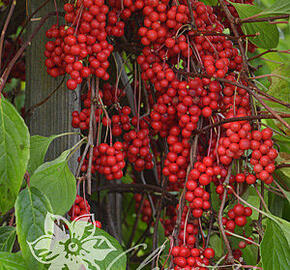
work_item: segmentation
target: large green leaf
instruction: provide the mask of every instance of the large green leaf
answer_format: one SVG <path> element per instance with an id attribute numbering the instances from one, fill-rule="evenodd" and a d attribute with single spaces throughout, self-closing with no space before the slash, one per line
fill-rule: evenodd
<path id="1" fill-rule="evenodd" d="M 290 63 L 286 63 L 281 65 L 277 68 L 272 71 L 272 73 L 277 75 L 281 77 L 272 77 L 271 80 L 272 82 L 268 92 L 267 93 L 279 99 L 289 103 L 290 101 L 289 90 L 290 82 L 289 78 L 290 70 Z"/>
<path id="2" fill-rule="evenodd" d="M 32 188 L 27 188 L 20 192 L 15 204 L 16 228 L 18 239 L 23 256 L 28 266 L 32 269 L 42 269 L 42 265 L 40 265 L 32 255 L 27 242 L 32 242 L 41 236 L 45 234 L 44 225 L 45 219 L 47 212 L 51 212 L 52 210 L 51 206 L 46 196 L 34 187 L 30 187 Z"/>
<path id="3" fill-rule="evenodd" d="M 261 48 L 269 49 L 277 47 L 279 40 L 279 34 L 277 26 L 268 22 L 252 22 L 250 23 L 243 23 L 242 28 L 243 32 L 247 35 L 254 35 L 258 33 L 260 35 L 253 37 L 249 37 L 249 40 L 257 46 Z M 236 9 L 241 19 L 244 19 L 263 12 L 261 8 L 251 5 L 246 4 L 242 4 L 230 2 Z"/>
<path id="4" fill-rule="evenodd" d="M 4 227 L 0 227 L 0 251 L 4 251 L 11 252 L 14 244 L 16 235 L 16 231 L 14 227 L 6 226 L 2 226 Z"/>
<path id="5" fill-rule="evenodd" d="M 28 270 L 28 268 L 26 268 L 25 262 L 23 258 L 20 254 L 5 252 L 0 252 L 0 270 Z"/>
<path id="6" fill-rule="evenodd" d="M 284 207 L 288 201 L 281 197 L 271 192 L 268 192 L 268 198 L 269 204 L 268 206 L 271 213 L 276 216 L 281 217 L 282 217 L 283 213 Z"/>
<path id="7" fill-rule="evenodd" d="M 275 216 L 271 216 L 275 219 L 276 224 L 279 226 L 285 237 L 288 243 L 288 248 L 290 244 L 290 222 L 289 222 L 286 220 Z"/>
<path id="8" fill-rule="evenodd" d="M 270 220 L 267 221 L 267 226 L 260 248 L 261 252 L 261 256 L 264 270 L 285 270 L 289 269 L 290 261 L 290 251 L 289 244 L 280 226 L 276 223 Z"/>
<path id="9" fill-rule="evenodd" d="M 13 206 L 20 189 L 26 169 L 29 158 L 29 149 L 30 141 L 28 129 L 23 120 L 14 107 L 6 100 L 0 96 L 0 194 L 1 192 L 0 201 L 0 213 L 4 214 Z"/>
<path id="10" fill-rule="evenodd" d="M 247 245 L 245 249 L 242 250 L 242 256 L 244 260 L 247 265 L 256 265 L 257 261 L 257 258 L 258 250 L 257 246 L 253 245 Z"/>
<path id="11" fill-rule="evenodd" d="M 70 150 L 67 150 L 61 154 L 58 158 L 52 161 L 45 163 L 38 168 L 31 177 L 30 181 L 31 185 L 38 189 L 47 196 L 52 206 L 53 212 L 55 214 L 63 215 L 69 210 L 73 203 L 75 199 L 76 195 L 76 181 L 68 166 L 67 160 Z"/>
<path id="12" fill-rule="evenodd" d="M 44 161 L 44 159 L 49 146 L 52 142 L 53 140 L 62 136 L 73 134 L 74 133 L 64 133 L 57 135 L 53 135 L 49 137 L 45 137 L 37 135 L 31 137 L 30 144 L 30 159 L 28 165 L 28 171 L 31 175 Z"/>
<path id="13" fill-rule="evenodd" d="M 290 12 L 290 1 L 288 0 L 278 0 L 280 1 L 275 1 L 273 5 L 268 8 L 264 10 L 263 10 L 261 14 L 280 14 L 289 14 Z"/>

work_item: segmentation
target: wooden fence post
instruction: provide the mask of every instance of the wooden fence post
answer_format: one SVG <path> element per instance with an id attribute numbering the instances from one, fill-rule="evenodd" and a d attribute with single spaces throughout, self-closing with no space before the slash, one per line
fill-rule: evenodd
<path id="1" fill-rule="evenodd" d="M 37 135 L 47 136 L 72 131 L 71 122 L 71 112 L 80 108 L 80 100 L 79 91 L 71 91 L 66 88 L 66 79 L 55 93 L 51 96 L 49 100 L 39 107 L 34 110 L 26 119 L 32 136 Z M 57 22 L 57 17 L 53 16 L 47 20 L 43 27 L 32 41 L 26 53 L 26 100 L 25 104 L 26 110 L 32 106 L 44 100 L 55 89 L 60 85 L 62 78 L 53 78 L 48 75 L 46 71 L 44 54 L 45 44 L 48 40 L 45 34 L 50 27 Z M 50 147 L 47 155 L 47 159 L 55 159 L 60 153 L 76 144 L 79 139 L 79 135 L 70 135 L 55 140 Z M 54 1 L 50 1 L 47 5 L 38 12 L 32 19 L 27 30 L 29 35 L 37 26 L 41 17 L 46 15 L 50 12 L 55 11 Z M 26 2 L 28 3 L 28 14 L 30 14 L 42 4 L 42 1 L 36 0 L 31 0 Z M 74 174 L 77 163 L 76 158 L 70 159 L 70 166 Z M 64 19 L 59 16 L 60 22 Z M 60 9 L 61 4 L 57 5 Z"/>

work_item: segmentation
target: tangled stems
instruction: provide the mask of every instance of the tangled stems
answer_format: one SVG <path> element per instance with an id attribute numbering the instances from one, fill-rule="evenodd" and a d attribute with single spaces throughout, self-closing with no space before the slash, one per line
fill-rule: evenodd
<path id="1" fill-rule="evenodd" d="M 218 216 L 218 220 L 219 228 L 221 233 L 228 252 L 228 255 L 227 260 L 231 263 L 235 262 L 234 261 L 234 257 L 233 256 L 231 247 L 226 235 L 226 233 L 224 229 L 222 221 L 223 213 L 224 208 L 227 195 L 227 190 L 225 190 L 225 191 L 222 198 L 221 205 L 219 209 Z M 224 185 L 227 185 L 231 176 L 232 170 L 232 164 L 228 167 L 227 176 L 225 180 Z"/>

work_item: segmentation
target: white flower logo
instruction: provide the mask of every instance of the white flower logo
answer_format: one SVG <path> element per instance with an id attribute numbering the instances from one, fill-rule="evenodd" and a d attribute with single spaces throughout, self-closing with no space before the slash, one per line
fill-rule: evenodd
<path id="1" fill-rule="evenodd" d="M 34 257 L 41 263 L 46 264 L 50 264 L 48 270 L 57 270 L 70 269 L 68 270 L 93 269 L 100 270 L 98 263 L 104 260 L 108 254 L 116 250 L 116 249 L 107 238 L 102 235 L 95 235 L 96 226 L 92 225 L 91 220 L 94 221 L 93 215 L 89 214 L 81 216 L 76 219 L 71 223 L 61 216 L 55 215 L 48 213 L 45 220 L 45 234 L 32 242 L 27 242 Z M 68 234 L 65 228 L 66 226 L 68 229 Z"/>

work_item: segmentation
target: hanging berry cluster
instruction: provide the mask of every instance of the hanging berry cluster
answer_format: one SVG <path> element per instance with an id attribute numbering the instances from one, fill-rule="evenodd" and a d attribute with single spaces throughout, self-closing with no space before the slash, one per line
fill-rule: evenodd
<path id="1" fill-rule="evenodd" d="M 155 177 L 150 183 L 166 183 L 164 192 L 179 192 L 178 204 L 164 205 L 161 221 L 167 236 L 172 235 L 174 240 L 170 253 L 175 269 L 207 269 L 213 262 L 216 253 L 205 239 L 210 237 L 210 232 L 204 232 L 204 220 L 208 224 L 211 216 L 219 228 L 233 234 L 239 234 L 235 227 L 243 228 L 251 222 L 252 209 L 234 201 L 251 186 L 260 183 L 270 185 L 273 181 L 273 174 L 278 153 L 272 139 L 273 131 L 269 128 L 262 129 L 258 122 L 248 120 L 254 114 L 252 97 L 249 90 L 252 83 L 247 77 L 243 52 L 245 44 L 239 47 L 235 38 L 225 33 L 230 24 L 221 6 L 212 7 L 198 1 L 140 0 L 108 0 L 78 0 L 64 5 L 66 26 L 53 25 L 47 32 L 47 37 L 52 40 L 47 42 L 45 51 L 47 72 L 53 77 L 68 74 L 67 88 L 74 90 L 79 85 L 89 88 L 82 96 L 82 110 L 73 112 L 72 126 L 94 139 L 92 152 L 87 151 L 78 159 L 81 173 L 85 175 L 88 170 L 98 178 L 101 174 L 108 180 L 120 180 L 130 170 L 138 184 L 147 172 Z M 119 51 L 123 49 L 128 61 L 134 62 L 132 66 L 124 68 L 130 76 L 127 83 L 120 83 L 120 70 L 116 70 L 117 80 L 113 80 L 108 68 L 118 63 L 112 55 L 114 48 Z M 139 193 L 134 196 L 137 211 L 141 208 L 142 220 L 153 227 L 155 218 L 152 206 L 158 199 L 144 198 Z M 248 242 L 242 241 L 230 255 L 239 260 Z M 70 214 L 78 216 L 84 211 L 78 198 Z M 227 209 L 219 221 L 217 211 L 212 206 L 216 203 Z M 234 17 L 238 16 L 235 9 L 228 2 L 226 6 Z M 131 44 L 136 45 L 130 59 L 129 55 Z M 128 83 L 134 92 L 128 92 Z M 132 43 L 126 42 L 129 37 Z"/>

